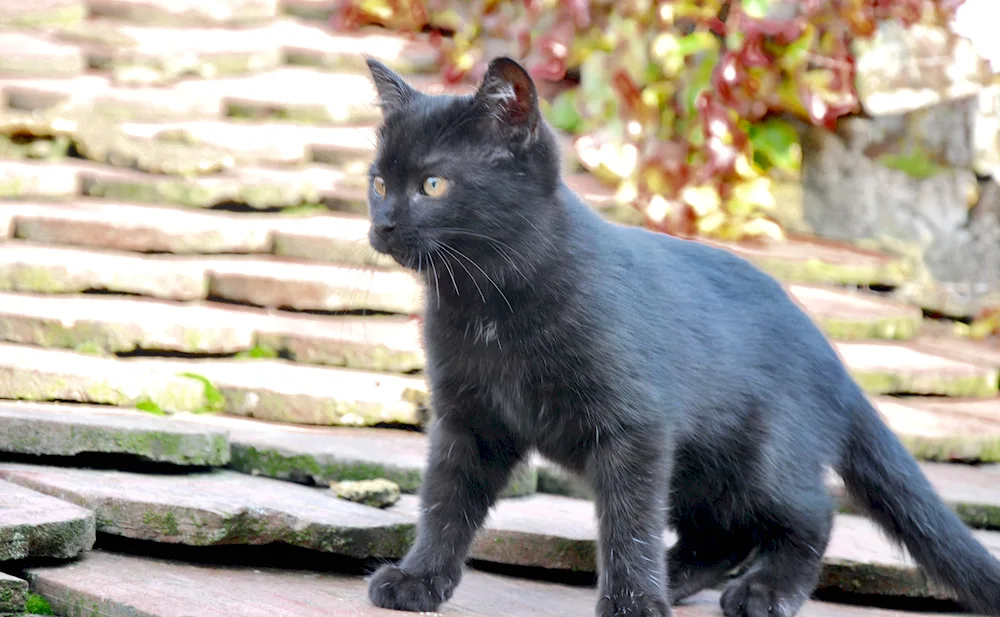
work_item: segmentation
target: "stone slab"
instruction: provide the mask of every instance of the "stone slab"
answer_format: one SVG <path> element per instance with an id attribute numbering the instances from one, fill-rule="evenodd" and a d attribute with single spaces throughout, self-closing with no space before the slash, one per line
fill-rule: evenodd
<path id="1" fill-rule="evenodd" d="M 28 162 L 8 160 L 0 160 L 0 199 L 28 199 L 32 198 L 57 199 L 67 199 L 80 193 L 80 167 L 71 163 L 61 162 Z"/>
<path id="2" fill-rule="evenodd" d="M 77 293 L 92 290 L 134 294 L 177 300 L 193 300 L 207 298 L 208 282 L 204 264 L 175 257 L 134 255 L 129 253 L 46 246 L 17 241 L 8 241 L 0 245 L 0 290 L 22 292 L 55 293 Z"/>
<path id="3" fill-rule="evenodd" d="M 49 350 L 0 342 L 0 399 L 39 401 L 67 401 L 132 407 L 142 404 L 153 404 L 164 411 L 199 411 L 206 406 L 204 385 L 197 380 L 123 360 L 93 356 L 59 350 Z"/>
<path id="4" fill-rule="evenodd" d="M 189 416 L 184 419 L 226 431 L 232 445 L 233 457 L 231 467 L 244 473 L 325 486 L 338 481 L 363 480 L 383 478 L 395 482 L 404 493 L 417 493 L 428 454 L 427 439 L 424 434 L 409 431 L 385 429 L 308 427 L 264 422 L 220 415 Z M 526 466 L 516 473 L 505 492 L 508 497 L 527 495 L 536 491 L 537 473 L 533 467 Z"/>
<path id="5" fill-rule="evenodd" d="M 801 285 L 789 285 L 788 292 L 831 338 L 842 340 L 888 339 L 911 339 L 919 332 L 923 316 L 920 308 L 880 297 L 874 294 L 825 287 Z"/>
<path id="6" fill-rule="evenodd" d="M 407 516 L 338 499 L 329 491 L 227 471 L 219 471 L 182 475 L 148 475 L 116 471 L 69 469 L 16 464 L 0 464 L 0 477 L 17 485 L 51 495 L 93 510 L 96 514 L 98 531 L 130 538 L 165 543 L 201 546 L 232 544 L 263 545 L 281 543 L 352 557 L 400 557 L 412 540 L 413 520 Z"/>
<path id="7" fill-rule="evenodd" d="M 426 359 L 422 345 L 420 325 L 416 319 L 396 316 L 360 316 L 310 317 L 290 315 L 273 318 L 257 328 L 258 345 L 277 351 L 297 362 L 394 373 L 410 373 L 424 369 Z"/>
<path id="8" fill-rule="evenodd" d="M 270 252 L 272 243 L 269 220 L 244 214 L 239 215 L 221 212 L 200 212 L 184 208 L 156 207 L 140 204 L 79 199 L 62 205 L 39 204 L 30 211 L 11 215 L 12 222 L 16 223 L 15 237 L 45 244 L 70 245 L 126 251 L 182 254 Z"/>
<path id="9" fill-rule="evenodd" d="M 1000 422 L 1000 397 L 975 399 L 951 398 L 935 398 L 911 397 L 902 400 L 907 404 L 917 408 L 936 413 L 944 417 L 962 418 L 989 422 Z"/>
<path id="10" fill-rule="evenodd" d="M 328 311 L 366 310 L 391 313 L 414 314 L 421 310 L 422 287 L 410 273 L 401 271 L 376 270 L 372 268 L 325 265 L 282 258 L 211 258 L 205 258 L 204 263 L 209 272 L 211 295 L 229 300 L 262 306 L 303 310 Z"/>
<path id="11" fill-rule="evenodd" d="M 921 460 L 951 462 L 976 462 L 991 463 L 1000 462 L 1000 421 L 961 411 L 969 404 L 944 401 L 930 405 L 924 402 L 916 403 L 906 399 L 881 397 L 874 400 L 877 408 L 883 418 L 913 455 Z M 980 401 L 981 406 L 992 405 L 996 408 L 996 399 Z"/>
<path id="12" fill-rule="evenodd" d="M 912 394 L 963 397 L 987 397 L 996 396 L 1000 383 L 1000 369 L 976 365 L 922 352 L 903 344 L 849 342 L 836 344 L 837 349 L 854 378 L 867 392 L 875 394 Z"/>
<path id="13" fill-rule="evenodd" d="M 930 324 L 930 329 L 926 323 L 921 336 L 912 341 L 913 347 L 917 350 L 960 361 L 992 368 L 1000 368 L 1000 338 L 994 337 L 983 340 L 976 340 L 961 336 L 957 336 L 953 331 L 948 331 L 951 324 Z"/>
<path id="14" fill-rule="evenodd" d="M 0 5 L 0 26 L 7 27 L 32 28 L 51 27 L 66 27 L 74 25 L 82 21 L 87 12 L 86 4 L 81 0 L 39 0 L 29 3 L 21 2 L 17 0 L 4 0 Z"/>
<path id="15" fill-rule="evenodd" d="M 283 47 L 288 64 L 307 66 L 329 70 L 367 74 L 366 55 L 375 57 L 394 70 L 405 75 L 416 73 L 432 74 L 438 70 L 438 53 L 426 38 L 410 38 L 383 28 L 368 28 L 355 32 L 332 32 L 315 24 L 286 18 L 273 26 L 284 40 Z"/>
<path id="16" fill-rule="evenodd" d="M 83 55 L 78 47 L 54 42 L 39 34 L 13 31 L 0 32 L 0 77 L 19 76 L 66 77 L 78 75 L 83 71 L 85 64 Z"/>
<path id="17" fill-rule="evenodd" d="M 36 591 L 47 598 L 57 612 L 69 614 L 77 608 L 107 617 L 215 617 L 222 614 L 236 614 L 246 617 L 388 617 L 392 612 L 373 607 L 367 597 L 367 581 L 363 577 L 291 570 L 207 566 L 94 551 L 74 565 L 30 569 L 28 574 Z M 593 614 L 596 601 L 595 589 L 521 579 L 468 570 L 451 600 L 441 608 L 441 614 L 451 617 L 558 617 Z M 900 611 L 809 600 L 798 613 L 801 617 L 905 617 L 912 614 Z M 678 617 L 709 617 L 721 614 L 718 591 L 704 591 L 673 608 Z M 927 613 L 928 617 L 944 617 L 939 613 Z"/>
<path id="18" fill-rule="evenodd" d="M 391 257 L 377 253 L 369 244 L 368 235 L 370 224 L 367 218 L 345 214 L 333 214 L 329 215 L 304 217 L 280 222 L 274 227 L 274 253 L 290 257 L 318 261 L 365 266 L 376 266 L 393 270 L 400 267 Z"/>
<path id="19" fill-rule="evenodd" d="M 127 123 L 121 126 L 123 133 L 133 138 L 146 140 L 155 144 L 173 141 L 199 146 L 208 146 L 222 151 L 231 156 L 237 165 L 263 165 L 286 166 L 300 165 L 309 158 L 308 145 L 305 129 L 310 128 L 315 131 L 319 128 L 306 125 L 259 124 L 246 122 L 198 120 L 184 122 L 180 121 L 164 123 Z"/>
<path id="20" fill-rule="evenodd" d="M 96 538 L 95 517 L 92 512 L 79 506 L 8 482 L 0 481 L 0 562 L 42 557 L 65 559 L 74 557 L 92 548 Z"/>
<path id="21" fill-rule="evenodd" d="M 25 403 L 2 403 L 0 407 L 0 451 L 41 456 L 71 456 L 94 453 L 131 455 L 145 460 L 188 466 L 224 466 L 230 461 L 230 448 L 225 431 L 204 425 L 193 424 L 138 411 L 92 406 Z"/>
<path id="22" fill-rule="evenodd" d="M 0 615 L 24 614 L 26 607 L 26 603 L 28 592 L 28 583 L 21 579 L 0 572 Z"/>
<path id="23" fill-rule="evenodd" d="M 87 0 L 90 14 L 97 17 L 107 17 L 141 23 L 176 26 L 231 26 L 259 23 L 274 19 L 278 14 L 278 0 Z"/>
<path id="24" fill-rule="evenodd" d="M 0 292 L 0 341 L 44 347 L 76 349 L 94 353 L 112 354 L 142 350 L 169 351 L 202 354 L 227 354 L 250 350 L 256 344 L 251 316 L 244 313 L 204 303 L 180 303 L 133 297 L 90 295 L 57 295 L 15 294 Z"/>
<path id="25" fill-rule="evenodd" d="M 143 360 L 133 360 L 136 365 L 165 374 L 189 373 L 198 375 L 210 381 L 225 399 L 222 410 L 236 415 L 279 422 L 320 425 L 366 426 L 381 424 L 419 426 L 425 422 L 427 395 L 426 383 L 424 378 L 302 365 L 280 360 Z"/>

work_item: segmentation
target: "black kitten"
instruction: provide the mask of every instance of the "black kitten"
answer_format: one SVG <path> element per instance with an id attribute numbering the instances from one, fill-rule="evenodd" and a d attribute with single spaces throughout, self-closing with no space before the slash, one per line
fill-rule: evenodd
<path id="1" fill-rule="evenodd" d="M 970 608 L 1000 616 L 1000 565 L 937 496 L 913 459 L 883 423 L 821 332 L 775 280 L 735 255 L 698 243 L 605 222 L 562 183 L 557 145 L 540 112 L 531 77 L 512 59 L 493 60 L 478 90 L 469 96 L 430 96 L 416 91 L 380 62 L 369 61 L 384 113 L 369 191 L 372 247 L 421 274 L 426 283 L 425 345 L 435 422 L 431 430 L 431 454 L 421 490 L 421 515 L 415 544 L 399 564 L 382 567 L 371 579 L 368 595 L 378 607 L 431 612 L 450 598 L 461 577 L 470 543 L 514 469 L 532 450 L 584 477 L 594 489 L 599 527 L 599 615 L 669 616 L 672 602 L 723 581 L 737 565 L 746 567 L 721 596 L 725 617 L 791 617 L 814 591 L 831 528 L 834 505 L 823 480 L 826 468 L 833 465 L 863 509 L 910 552 L 935 579 L 951 587 Z M 665 556 L 663 532 L 669 523 L 680 540 Z"/>

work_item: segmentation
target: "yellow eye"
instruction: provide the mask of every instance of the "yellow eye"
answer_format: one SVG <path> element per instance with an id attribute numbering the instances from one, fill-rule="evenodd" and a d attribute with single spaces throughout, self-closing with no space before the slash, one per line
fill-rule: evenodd
<path id="1" fill-rule="evenodd" d="M 372 181 L 373 187 L 375 191 L 379 196 L 384 198 L 386 194 L 386 188 L 384 180 L 379 176 L 375 176 Z"/>
<path id="2" fill-rule="evenodd" d="M 423 184 L 422 189 L 425 194 L 431 197 L 441 197 L 446 191 L 449 183 L 443 178 L 431 176 L 426 179 Z"/>

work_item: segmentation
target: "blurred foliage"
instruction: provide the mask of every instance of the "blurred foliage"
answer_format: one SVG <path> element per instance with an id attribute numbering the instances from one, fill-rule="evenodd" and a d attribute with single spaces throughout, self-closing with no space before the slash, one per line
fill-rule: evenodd
<path id="1" fill-rule="evenodd" d="M 879 20 L 946 24 L 961 0 L 362 0 L 341 0 L 334 14 L 334 27 L 346 30 L 373 23 L 401 31 L 428 32 L 441 51 L 443 76 L 450 82 L 480 77 L 489 59 L 504 52 L 520 59 L 548 94 L 556 93 L 544 111 L 554 125 L 579 136 L 574 145 L 582 165 L 617 188 L 617 199 L 641 209 L 650 227 L 678 235 L 704 234 L 729 239 L 760 235 L 780 237 L 783 232 L 769 213 L 774 207 L 770 183 L 780 178 L 796 179 L 801 158 L 797 132 L 789 118 L 831 128 L 839 116 L 859 111 L 851 39 L 872 36 Z"/>

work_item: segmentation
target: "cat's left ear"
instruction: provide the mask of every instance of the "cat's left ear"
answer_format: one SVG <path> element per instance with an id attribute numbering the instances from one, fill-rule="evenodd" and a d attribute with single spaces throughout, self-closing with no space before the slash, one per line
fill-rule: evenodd
<path id="1" fill-rule="evenodd" d="M 489 65 L 478 90 L 476 96 L 500 132 L 528 141 L 535 136 L 541 119 L 537 92 L 533 81 L 528 72 L 518 62 L 506 57 L 496 57 Z"/>
<path id="2" fill-rule="evenodd" d="M 390 113 L 404 107 L 416 96 L 417 92 L 400 76 L 385 65 L 371 57 L 367 57 L 367 64 L 377 91 L 380 103 L 385 113 Z"/>

